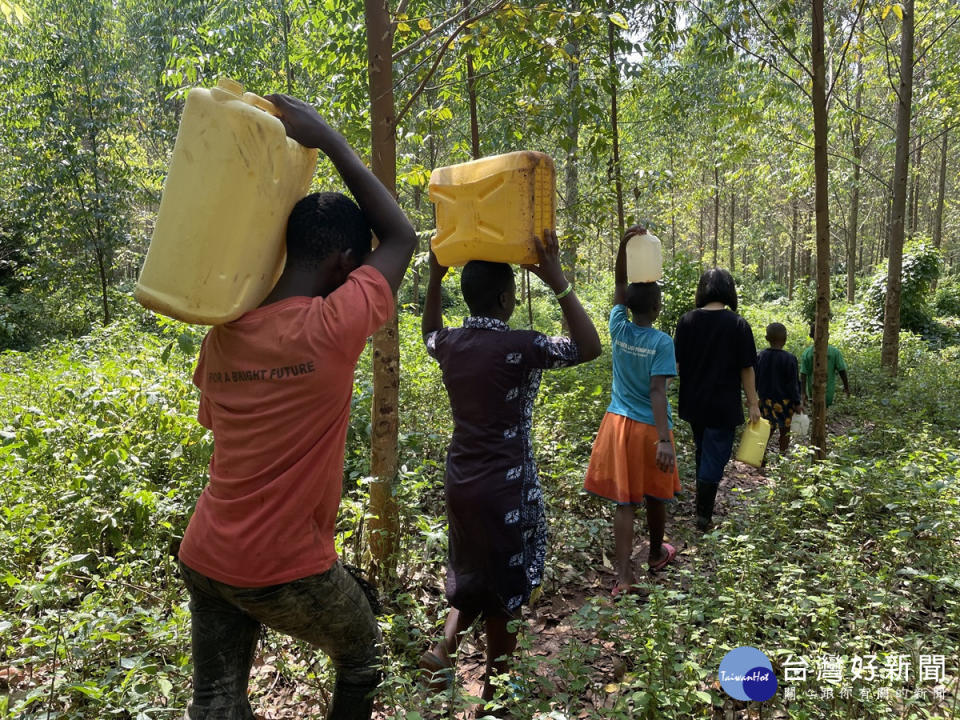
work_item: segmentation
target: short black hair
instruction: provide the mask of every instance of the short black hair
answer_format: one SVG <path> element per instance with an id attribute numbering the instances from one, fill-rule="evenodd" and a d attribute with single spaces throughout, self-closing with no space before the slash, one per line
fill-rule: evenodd
<path id="1" fill-rule="evenodd" d="M 467 262 L 461 274 L 461 291 L 470 311 L 473 316 L 484 316 L 499 310 L 499 297 L 501 293 L 511 291 L 516 287 L 512 268 L 509 264 L 475 260 Z"/>
<path id="2" fill-rule="evenodd" d="M 712 302 L 720 302 L 728 306 L 736 313 L 738 301 L 735 283 L 729 271 L 721 268 L 712 268 L 705 271 L 700 278 L 695 297 L 695 308 L 701 308 Z"/>
<path id="3" fill-rule="evenodd" d="M 635 282 L 628 285 L 626 289 L 624 298 L 626 306 L 635 314 L 646 315 L 660 308 L 661 300 L 661 288 L 657 282 Z"/>
<path id="4" fill-rule="evenodd" d="M 295 205 L 288 219 L 286 234 L 287 264 L 313 270 L 327 257 L 334 252 L 352 250 L 357 262 L 362 263 L 371 249 L 371 229 L 361 210 L 351 198 L 336 192 L 318 192 L 306 196 Z"/>
<path id="5" fill-rule="evenodd" d="M 768 342 L 783 344 L 786 342 L 787 335 L 787 331 L 785 326 L 777 321 L 768 325 L 766 329 L 766 338 Z"/>

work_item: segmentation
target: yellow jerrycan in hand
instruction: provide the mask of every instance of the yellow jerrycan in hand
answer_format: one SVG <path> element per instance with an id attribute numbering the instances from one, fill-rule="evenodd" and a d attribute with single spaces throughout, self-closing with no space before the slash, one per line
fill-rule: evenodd
<path id="1" fill-rule="evenodd" d="M 290 210 L 308 191 L 317 163 L 317 150 L 306 148 L 288 138 L 272 104 L 227 78 L 221 78 L 215 89 L 193 88 L 187 96 L 151 242 L 135 291 L 136 300 L 149 309 L 188 323 L 215 325 L 225 323 L 258 306 L 269 293 L 282 272 L 285 261 L 285 231 Z"/>
<path id="2" fill-rule="evenodd" d="M 771 426 L 768 420 L 762 418 L 755 423 L 747 423 L 742 433 L 741 440 L 736 453 L 735 459 L 755 467 L 761 467 L 767 444 L 771 431 Z"/>
<path id="3" fill-rule="evenodd" d="M 543 239 L 544 229 L 555 230 L 555 168 L 552 158 L 544 153 L 529 151 L 519 151 L 435 169 L 429 181 L 429 196 L 436 209 L 436 233 L 430 244 L 440 264 L 446 266 L 462 266 L 471 260 L 482 260 L 515 264 L 531 264 L 539 261 L 533 237 Z"/>

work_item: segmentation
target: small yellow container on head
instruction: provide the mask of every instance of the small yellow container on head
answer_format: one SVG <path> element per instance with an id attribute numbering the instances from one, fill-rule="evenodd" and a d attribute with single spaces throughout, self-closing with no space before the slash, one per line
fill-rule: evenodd
<path id="1" fill-rule="evenodd" d="M 285 229 L 291 208 L 307 193 L 317 164 L 317 150 L 306 148 L 288 138 L 272 104 L 227 78 L 222 78 L 214 89 L 194 88 L 187 96 L 151 242 L 135 291 L 135 298 L 147 308 L 185 322 L 214 325 L 225 323 L 258 306 L 273 288 L 285 265 Z"/>
<path id="2" fill-rule="evenodd" d="M 435 169 L 429 181 L 429 195 L 436 208 L 436 233 L 430 244 L 440 264 L 446 266 L 462 266 L 471 260 L 483 260 L 516 264 L 530 264 L 538 262 L 534 236 L 542 240 L 544 229 L 555 230 L 555 168 L 551 156 L 539 152 L 519 151 Z"/>
<path id="3" fill-rule="evenodd" d="M 771 431 L 771 426 L 768 420 L 762 418 L 755 423 L 748 423 L 744 428 L 736 454 L 734 459 L 756 467 L 761 467 L 767 444 Z"/>

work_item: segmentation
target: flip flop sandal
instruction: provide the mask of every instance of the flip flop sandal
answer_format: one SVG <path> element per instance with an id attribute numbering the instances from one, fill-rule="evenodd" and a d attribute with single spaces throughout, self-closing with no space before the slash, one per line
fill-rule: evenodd
<path id="1" fill-rule="evenodd" d="M 421 655 L 419 663 L 419 667 L 425 671 L 425 677 L 429 688 L 435 692 L 442 692 L 448 689 L 452 685 L 454 677 L 454 669 L 451 663 L 431 650 L 428 650 Z"/>
<path id="2" fill-rule="evenodd" d="M 666 554 L 663 559 L 654 564 L 649 565 L 650 572 L 656 572 L 662 569 L 671 562 L 672 562 L 676 555 L 676 549 L 671 544 L 664 542 L 661 547 L 666 550 Z"/>

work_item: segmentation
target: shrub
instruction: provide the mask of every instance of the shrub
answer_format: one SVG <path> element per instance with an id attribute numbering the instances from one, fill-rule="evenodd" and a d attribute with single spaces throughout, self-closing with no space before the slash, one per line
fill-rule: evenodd
<path id="1" fill-rule="evenodd" d="M 934 294 L 933 307 L 937 315 L 946 316 L 960 317 L 960 276 L 954 275 L 941 279 Z"/>
<path id="2" fill-rule="evenodd" d="M 906 247 L 903 258 L 900 317 L 901 328 L 926 335 L 931 334 L 933 323 L 932 310 L 930 304 L 929 291 L 931 284 L 939 275 L 942 264 L 940 253 L 933 246 L 921 243 Z M 887 287 L 887 270 L 878 270 L 867 288 L 864 301 L 865 309 L 873 319 L 882 322 L 884 317 L 884 309 Z"/>

